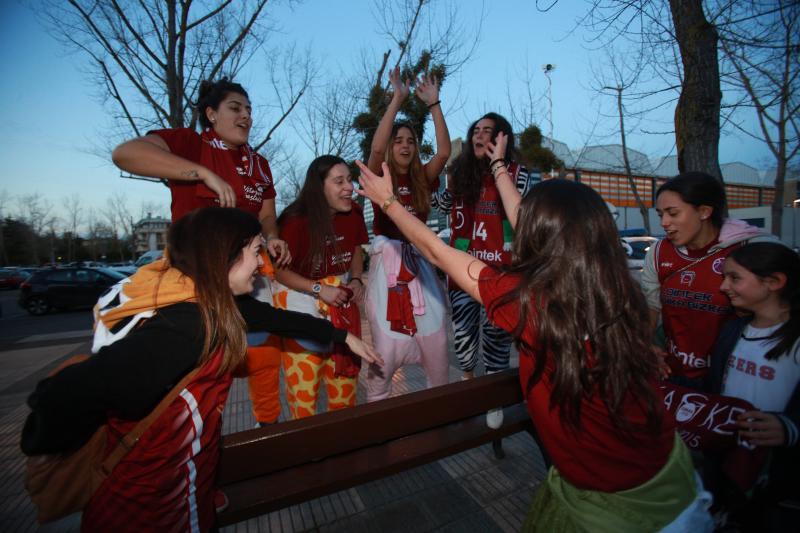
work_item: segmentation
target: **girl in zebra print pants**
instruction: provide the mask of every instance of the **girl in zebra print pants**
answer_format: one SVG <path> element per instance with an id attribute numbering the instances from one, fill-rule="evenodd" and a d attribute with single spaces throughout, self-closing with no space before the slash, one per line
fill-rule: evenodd
<path id="1" fill-rule="evenodd" d="M 461 153 L 453 163 L 451 170 L 452 179 L 445 191 L 434 194 L 433 205 L 440 210 L 450 214 L 451 246 L 474 256 L 487 264 L 495 266 L 510 264 L 513 229 L 506 213 L 501 196 L 495 183 L 496 176 L 506 170 L 521 197 L 526 194 L 532 183 L 540 179 L 538 174 L 531 175 L 513 159 L 517 155 L 511 125 L 503 116 L 489 112 L 470 126 Z M 479 347 L 487 374 L 509 368 L 511 338 L 507 333 L 491 324 L 480 304 L 449 281 L 448 290 L 451 305 L 454 330 L 454 345 L 464 379 L 472 378 L 478 362 Z"/>

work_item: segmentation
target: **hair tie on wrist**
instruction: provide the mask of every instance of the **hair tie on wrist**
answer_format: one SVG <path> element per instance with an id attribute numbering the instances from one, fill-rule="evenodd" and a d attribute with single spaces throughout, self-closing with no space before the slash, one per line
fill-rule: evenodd
<path id="1" fill-rule="evenodd" d="M 499 159 L 492 160 L 490 163 L 490 167 L 495 164 L 499 162 L 505 163 L 505 160 L 502 158 L 497 158 Z"/>
<path id="2" fill-rule="evenodd" d="M 441 102 L 442 101 L 438 100 L 437 101 L 428 105 L 427 106 L 428 109 L 430 109 L 435 106 L 440 104 Z"/>

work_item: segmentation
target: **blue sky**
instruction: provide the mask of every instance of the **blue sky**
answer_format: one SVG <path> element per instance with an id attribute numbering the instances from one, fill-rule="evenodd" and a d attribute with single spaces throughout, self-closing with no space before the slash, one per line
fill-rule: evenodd
<path id="1" fill-rule="evenodd" d="M 39 192 L 60 210 L 62 197 L 78 192 L 89 206 L 101 207 L 114 191 L 124 192 L 134 213 L 142 202 L 156 202 L 168 207 L 169 191 L 161 185 L 122 179 L 107 154 L 97 155 L 98 141 L 110 132 L 110 122 L 102 103 L 93 96 L 95 91 L 83 71 L 84 57 L 66 52 L 46 32 L 26 4 L 6 0 L 0 8 L 0 141 L 0 190 L 15 196 Z M 585 143 L 600 104 L 613 113 L 612 101 L 596 97 L 589 89 L 591 66 L 601 60 L 600 55 L 585 48 L 582 31 L 566 36 L 585 7 L 582 2 L 561 0 L 549 13 L 538 12 L 533 1 L 507 0 L 483 4 L 485 16 L 479 44 L 470 63 L 443 87 L 442 99 L 451 137 L 463 136 L 468 125 L 487 110 L 508 114 L 508 95 L 518 103 L 524 99 L 521 72 L 527 67 L 533 74 L 534 92 L 541 95 L 546 83 L 541 64 L 556 63 L 557 70 L 552 74 L 554 137 L 577 149 Z M 363 54 L 375 58 L 389 46 L 376 30 L 369 0 L 338 2 L 308 0 L 292 9 L 270 3 L 267 8 L 282 30 L 271 37 L 274 45 L 294 43 L 301 48 L 308 46 L 325 67 L 319 84 L 356 70 Z M 767 149 L 759 142 L 729 133 L 721 140 L 720 159 L 722 163 L 738 160 L 757 167 L 771 165 Z M 668 155 L 673 148 L 674 136 L 632 134 L 628 145 L 651 156 Z M 269 104 L 257 59 L 239 77 L 256 107 Z M 641 128 L 660 131 L 671 128 L 672 107 L 648 116 Z M 278 131 L 284 141 L 296 145 L 303 167 L 312 159 L 290 127 Z M 618 142 L 611 123 L 597 129 L 591 145 Z M 481 1 L 467 0 L 458 3 L 467 24 L 481 13 Z M 547 110 L 542 106 L 537 112 L 543 120 Z"/>

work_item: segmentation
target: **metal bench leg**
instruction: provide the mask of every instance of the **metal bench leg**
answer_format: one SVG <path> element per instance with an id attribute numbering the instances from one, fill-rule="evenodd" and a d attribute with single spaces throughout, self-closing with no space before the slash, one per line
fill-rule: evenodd
<path id="1" fill-rule="evenodd" d="M 505 459 L 505 453 L 502 446 L 502 439 L 497 439 L 492 441 L 492 446 L 496 459 Z"/>

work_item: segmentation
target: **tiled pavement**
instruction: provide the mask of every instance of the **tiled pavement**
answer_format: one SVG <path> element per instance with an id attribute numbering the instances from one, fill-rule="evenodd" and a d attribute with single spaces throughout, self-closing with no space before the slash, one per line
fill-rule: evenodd
<path id="1" fill-rule="evenodd" d="M 506 458 L 497 460 L 489 444 L 398 474 L 258 517 L 223 529 L 230 532 L 357 531 L 371 532 L 480 531 L 518 531 L 534 492 L 545 472 L 538 448 L 528 434 L 518 434 L 503 441 Z M 49 368 L 68 355 L 88 348 L 88 344 L 76 347 L 76 339 L 65 340 L 63 344 L 55 344 L 51 341 L 40 347 L 39 369 L 0 389 L 0 498 L 0 531 L 79 531 L 79 515 L 74 515 L 58 523 L 40 527 L 36 524 L 34 510 L 23 489 L 23 459 L 18 447 L 19 434 L 27 411 L 23 396 Z M 254 424 L 245 380 L 236 379 L 232 388 L 225 413 L 223 432 L 228 433 L 252 428 Z M 394 375 L 393 396 L 424 388 L 424 375 L 420 366 L 406 366 Z M 452 358 L 450 370 L 450 381 L 459 380 L 460 374 Z M 358 401 L 363 403 L 365 395 L 364 386 L 359 386 Z M 283 419 L 288 415 L 284 405 Z"/>

